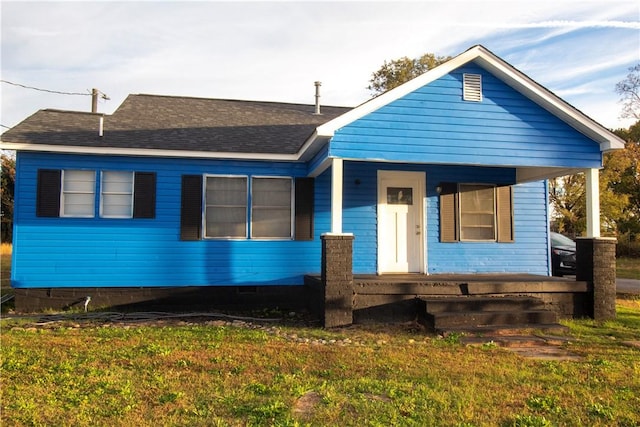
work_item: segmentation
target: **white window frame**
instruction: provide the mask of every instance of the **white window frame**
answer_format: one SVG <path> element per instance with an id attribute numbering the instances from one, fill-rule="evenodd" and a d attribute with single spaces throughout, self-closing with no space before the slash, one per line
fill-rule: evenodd
<path id="1" fill-rule="evenodd" d="M 76 169 L 62 169 L 61 172 L 60 206 L 60 217 L 73 218 L 95 218 L 95 204 L 96 182 L 96 171 L 92 170 Z M 93 173 L 92 192 L 68 190 L 65 189 L 65 174 L 73 171 L 73 172 Z M 65 212 L 66 195 L 85 195 L 91 197 L 92 210 L 91 214 L 83 215 L 72 214 Z"/>
<path id="2" fill-rule="evenodd" d="M 294 235 L 294 199 L 295 189 L 294 187 L 295 183 L 293 178 L 289 176 L 264 176 L 257 175 L 251 176 L 250 199 L 251 197 L 250 210 L 251 231 L 250 231 L 251 239 L 260 240 L 292 240 Z M 254 236 L 253 229 L 253 219 L 254 209 L 253 196 L 254 192 L 253 183 L 253 179 L 273 179 L 290 180 L 290 193 L 289 198 L 290 202 L 289 207 L 289 235 L 280 237 L 268 237 Z"/>
<path id="3" fill-rule="evenodd" d="M 101 171 L 100 190 L 100 218 L 124 219 L 128 219 L 133 218 L 134 203 L 135 173 L 132 171 L 126 171 L 110 170 L 108 171 Z M 104 182 L 105 174 L 110 173 L 127 173 L 131 175 L 131 192 L 105 192 L 104 187 L 105 189 Z M 104 214 L 105 195 L 119 195 L 123 196 L 130 195 L 130 207 L 129 211 L 127 215 L 110 215 Z"/>
<path id="4" fill-rule="evenodd" d="M 204 180 L 202 187 L 203 194 L 202 195 L 202 234 L 205 239 L 226 240 L 245 240 L 249 238 L 248 230 L 249 218 L 248 218 L 250 206 L 249 205 L 249 187 L 250 177 L 247 175 L 232 175 L 210 174 L 205 174 L 203 178 Z M 207 210 L 209 206 L 206 195 L 207 191 L 207 178 L 244 178 L 246 181 L 246 194 L 244 207 L 245 209 L 245 217 L 244 221 L 245 225 L 245 229 L 244 236 L 207 236 Z"/>
<path id="5" fill-rule="evenodd" d="M 458 201 L 458 213 L 459 235 L 459 240 L 466 242 L 497 242 L 497 204 L 496 185 L 492 184 L 478 183 L 459 183 L 457 191 Z M 464 186 L 481 186 L 493 189 L 493 210 L 492 214 L 493 228 L 493 237 L 486 239 L 467 239 L 463 238 L 463 230 L 464 226 L 462 221 L 463 211 L 462 195 Z M 483 213 L 482 211 L 477 213 Z"/>

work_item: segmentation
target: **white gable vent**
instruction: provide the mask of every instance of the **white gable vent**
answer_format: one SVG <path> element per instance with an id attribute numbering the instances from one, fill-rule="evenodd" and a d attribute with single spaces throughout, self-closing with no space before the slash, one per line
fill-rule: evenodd
<path id="1" fill-rule="evenodd" d="M 463 100 L 467 101 L 482 102 L 482 80 L 480 74 L 469 74 L 465 73 L 463 76 Z"/>

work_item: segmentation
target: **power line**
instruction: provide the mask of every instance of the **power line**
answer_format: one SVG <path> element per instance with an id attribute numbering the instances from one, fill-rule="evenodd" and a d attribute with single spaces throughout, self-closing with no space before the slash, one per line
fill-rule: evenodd
<path id="1" fill-rule="evenodd" d="M 28 89 L 45 92 L 49 93 L 65 95 L 82 96 L 90 96 L 93 94 L 89 93 L 69 92 L 58 91 L 39 88 L 25 85 L 4 80 L 0 80 L 0 82 Z"/>
<path id="2" fill-rule="evenodd" d="M 11 127 L 0 124 L 0 128 L 1 127 L 5 128 L 10 129 Z"/>

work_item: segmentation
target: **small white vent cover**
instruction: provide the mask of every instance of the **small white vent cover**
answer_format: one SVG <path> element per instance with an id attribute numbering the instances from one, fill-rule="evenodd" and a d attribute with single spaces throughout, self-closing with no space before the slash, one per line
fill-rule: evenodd
<path id="1" fill-rule="evenodd" d="M 480 74 L 471 74 L 463 73 L 463 100 L 467 101 L 480 102 L 482 101 L 482 79 Z"/>

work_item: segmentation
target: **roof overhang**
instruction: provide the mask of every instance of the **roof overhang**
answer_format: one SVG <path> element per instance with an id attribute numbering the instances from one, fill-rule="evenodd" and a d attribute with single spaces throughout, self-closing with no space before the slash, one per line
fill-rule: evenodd
<path id="1" fill-rule="evenodd" d="M 0 148 L 6 150 L 27 151 L 48 152 L 68 154 L 114 155 L 119 156 L 158 157 L 183 158 L 197 158 L 214 159 L 237 160 L 251 160 L 258 161 L 262 160 L 291 162 L 300 160 L 299 154 L 250 153 L 236 152 L 212 152 L 204 151 L 172 150 L 129 148 L 98 147 L 76 146 L 68 146 L 37 144 L 11 143 L 1 143 Z"/>

